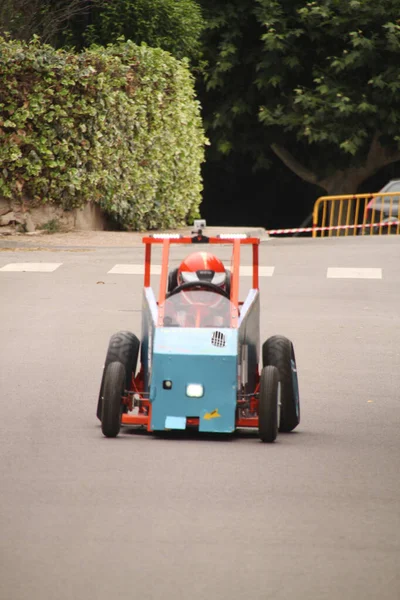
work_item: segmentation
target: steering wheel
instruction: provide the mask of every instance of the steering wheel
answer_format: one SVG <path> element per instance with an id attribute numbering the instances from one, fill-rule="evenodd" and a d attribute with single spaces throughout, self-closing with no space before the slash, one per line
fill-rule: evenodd
<path id="1" fill-rule="evenodd" d="M 165 296 L 168 298 L 182 291 L 193 289 L 206 289 L 214 292 L 230 300 L 230 297 L 227 291 L 213 283 L 204 281 L 195 281 L 191 282 L 187 282 L 179 285 Z"/>

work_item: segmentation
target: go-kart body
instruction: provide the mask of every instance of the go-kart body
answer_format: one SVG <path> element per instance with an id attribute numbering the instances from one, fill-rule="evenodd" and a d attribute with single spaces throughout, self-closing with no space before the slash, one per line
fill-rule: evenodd
<path id="1" fill-rule="evenodd" d="M 257 427 L 262 442 L 273 442 L 279 431 L 292 431 L 300 422 L 300 408 L 296 364 L 292 342 L 283 336 L 271 336 L 262 346 L 262 370 L 259 369 L 260 357 L 260 305 L 258 272 L 259 258 L 259 239 L 243 237 L 221 238 L 208 238 L 199 233 L 196 237 L 163 236 L 145 237 L 145 262 L 141 341 L 130 331 L 120 332 L 111 337 L 105 363 L 96 414 L 102 423 L 102 431 L 106 437 L 116 437 L 122 425 L 140 425 L 153 432 L 187 429 L 194 426 L 201 432 L 230 433 L 239 428 Z M 207 252 L 213 252 L 212 246 L 230 245 L 232 249 L 230 272 L 226 289 L 200 279 L 178 285 L 176 276 L 168 264 L 171 244 L 205 244 Z M 244 244 L 252 248 L 252 261 L 251 286 L 244 301 L 239 301 L 240 250 Z M 152 247 L 156 244 L 162 244 L 162 264 L 158 297 L 150 286 Z"/>
<path id="2" fill-rule="evenodd" d="M 231 269 L 230 300 L 210 290 L 189 290 L 166 298 L 169 248 L 172 243 L 192 243 L 192 238 L 166 239 L 149 238 L 143 238 L 146 245 L 145 285 L 143 290 L 141 369 L 134 384 L 147 406 L 147 430 L 181 430 L 194 425 L 201 431 L 227 433 L 235 430 L 240 420 L 243 425 L 256 426 L 254 418 L 245 423 L 243 417 L 238 419 L 238 403 L 256 391 L 258 380 L 259 342 L 258 239 L 252 238 L 225 240 L 209 238 L 207 244 L 231 243 L 233 247 L 233 257 Z M 253 245 L 253 273 L 252 288 L 243 304 L 238 301 L 240 248 L 243 243 Z M 156 243 L 163 243 L 163 257 L 158 302 L 150 284 L 151 246 Z M 126 414 L 122 416 L 122 424 L 145 423 L 143 412 L 137 416 Z M 203 386 L 199 397 L 190 396 L 192 386 Z"/>

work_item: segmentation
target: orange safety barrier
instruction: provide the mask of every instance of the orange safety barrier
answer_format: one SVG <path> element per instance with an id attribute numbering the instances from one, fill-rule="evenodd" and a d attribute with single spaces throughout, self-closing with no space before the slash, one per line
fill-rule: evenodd
<path id="1" fill-rule="evenodd" d="M 380 235 L 389 233 L 400 234 L 400 192 L 384 193 L 378 193 L 332 196 L 322 196 L 314 203 L 312 237 L 326 237 L 356 235 Z"/>

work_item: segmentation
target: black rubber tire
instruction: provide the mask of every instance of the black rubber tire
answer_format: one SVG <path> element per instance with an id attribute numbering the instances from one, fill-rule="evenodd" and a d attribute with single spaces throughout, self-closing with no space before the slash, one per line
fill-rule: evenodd
<path id="1" fill-rule="evenodd" d="M 104 378 L 106 370 L 109 364 L 113 362 L 119 362 L 124 366 L 126 375 L 125 389 L 130 389 L 131 383 L 132 372 L 136 372 L 140 343 L 139 339 L 132 333 L 128 331 L 120 331 L 112 336 L 109 343 L 105 361 L 98 400 L 96 415 L 101 420 L 103 390 L 104 386 Z"/>
<path id="2" fill-rule="evenodd" d="M 121 399 L 124 393 L 126 374 L 124 366 L 121 362 L 112 362 L 107 367 L 104 378 L 104 387 L 101 420 L 102 433 L 107 437 L 116 437 L 120 430 L 121 418 L 123 410 L 123 405 Z"/>
<path id="3" fill-rule="evenodd" d="M 278 409 L 279 374 L 278 370 L 273 366 L 267 366 L 261 371 L 259 398 L 259 436 L 262 442 L 271 443 L 275 441 L 278 433 L 278 421 L 279 407 Z"/>
<path id="4" fill-rule="evenodd" d="M 296 428 L 300 422 L 300 400 L 295 355 L 292 343 L 287 337 L 276 335 L 267 339 L 262 348 L 262 354 L 263 366 L 272 365 L 278 369 L 281 386 L 281 397 L 280 432 L 289 432 Z"/>

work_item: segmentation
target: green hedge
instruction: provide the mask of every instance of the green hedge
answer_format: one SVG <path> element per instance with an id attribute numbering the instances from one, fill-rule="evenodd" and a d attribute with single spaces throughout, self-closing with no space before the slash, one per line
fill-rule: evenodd
<path id="1" fill-rule="evenodd" d="M 79 54 L 55 50 L 35 39 L 29 44 L 0 38 L 0 196 L 40 203 L 54 202 L 68 209 L 81 206 L 88 201 L 96 201 L 125 228 L 142 229 L 177 226 L 198 216 L 202 185 L 200 167 L 204 159 L 205 139 L 201 121 L 199 104 L 195 98 L 193 80 L 185 61 L 178 61 L 162 50 L 126 43 L 94 48 Z"/>

